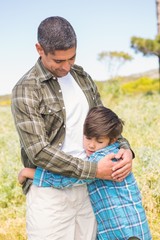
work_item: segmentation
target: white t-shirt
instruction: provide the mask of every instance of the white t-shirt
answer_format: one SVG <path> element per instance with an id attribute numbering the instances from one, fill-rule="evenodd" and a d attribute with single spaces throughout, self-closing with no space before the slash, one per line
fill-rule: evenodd
<path id="1" fill-rule="evenodd" d="M 87 157 L 83 148 L 83 125 L 87 114 L 89 109 L 89 106 L 86 98 L 83 92 L 79 86 L 70 73 L 68 73 L 65 77 L 59 78 L 58 79 L 62 92 L 65 107 L 66 115 L 66 133 L 64 143 L 62 146 L 61 150 L 68 154 L 72 155 L 72 156 L 80 158 L 84 160 L 88 158 Z"/>

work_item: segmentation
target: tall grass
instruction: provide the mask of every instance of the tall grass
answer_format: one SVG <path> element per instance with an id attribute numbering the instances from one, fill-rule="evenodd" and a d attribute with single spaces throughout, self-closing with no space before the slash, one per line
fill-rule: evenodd
<path id="1" fill-rule="evenodd" d="M 159 226 L 160 218 L 160 143 L 160 109 L 159 105 L 160 101 L 160 95 L 156 94 L 150 95 L 136 95 L 128 96 L 118 95 L 114 97 L 108 93 L 103 89 L 103 99 L 104 105 L 109 107 L 113 110 L 125 121 L 125 125 L 123 134 L 129 141 L 136 156 L 133 162 L 133 170 L 138 182 L 142 194 L 143 200 L 153 237 L 153 240 L 160 240 L 160 230 Z M 19 143 L 17 134 L 14 125 L 10 110 L 10 106 L 0 106 L 1 125 L 0 126 L 0 205 L 0 240 L 26 240 L 25 227 L 25 197 L 22 193 L 21 188 L 17 181 L 17 173 L 22 167 L 20 158 Z"/>
<path id="2" fill-rule="evenodd" d="M 107 97 L 103 99 L 104 104 L 109 107 L 117 113 L 125 122 L 123 136 L 128 139 L 131 145 L 136 157 L 133 161 L 133 171 L 135 175 L 142 193 L 144 207 L 145 207 L 150 226 L 152 233 L 153 239 L 157 240 L 160 239 L 160 230 L 159 226 L 160 218 L 160 119 L 160 95 L 156 94 L 151 95 L 134 95 L 126 97 L 121 95 L 114 100 L 110 98 L 109 102 Z"/>
<path id="3" fill-rule="evenodd" d="M 22 167 L 20 159 L 19 144 L 18 137 L 14 126 L 13 121 L 10 110 L 10 106 L 4 106 L 0 108 L 1 123 L 0 126 L 0 185 L 0 240 L 22 240 L 26 239 L 25 230 L 25 206 L 24 202 L 25 198 L 22 194 L 22 190 L 17 181 L 17 174 L 20 168 Z"/>

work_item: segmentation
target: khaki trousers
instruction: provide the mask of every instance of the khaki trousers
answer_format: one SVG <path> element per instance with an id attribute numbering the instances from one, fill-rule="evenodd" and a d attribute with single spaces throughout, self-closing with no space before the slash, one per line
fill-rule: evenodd
<path id="1" fill-rule="evenodd" d="M 96 234 L 97 226 L 94 214 L 91 205 L 86 185 L 81 185 L 73 187 L 74 188 L 59 189 L 39 187 L 32 185 L 26 197 L 26 205 L 27 209 L 26 214 L 27 232 L 28 240 L 96 240 Z"/>

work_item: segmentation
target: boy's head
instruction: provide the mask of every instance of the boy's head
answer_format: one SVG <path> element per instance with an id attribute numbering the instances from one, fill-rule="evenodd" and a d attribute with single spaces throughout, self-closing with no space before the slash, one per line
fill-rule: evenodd
<path id="1" fill-rule="evenodd" d="M 84 136 L 84 148 L 89 151 L 88 154 L 89 155 L 95 151 L 107 146 L 116 141 L 117 139 L 121 134 L 123 130 L 123 128 L 124 122 L 111 110 L 103 106 L 102 106 L 91 108 L 87 115 L 86 119 L 84 123 L 84 132 L 83 130 Z"/>

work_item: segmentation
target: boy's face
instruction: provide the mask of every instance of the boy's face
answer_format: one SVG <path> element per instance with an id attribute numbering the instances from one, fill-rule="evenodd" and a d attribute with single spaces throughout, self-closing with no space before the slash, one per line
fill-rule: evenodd
<path id="1" fill-rule="evenodd" d="M 92 138 L 90 138 L 84 135 L 83 141 L 83 145 L 86 152 L 87 156 L 89 156 L 94 153 L 94 152 L 107 146 L 111 143 L 109 138 L 107 137 L 102 137 L 98 138 L 98 139 L 94 137 Z"/>

